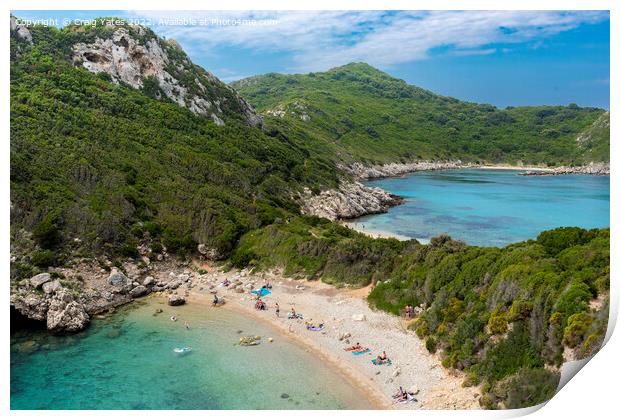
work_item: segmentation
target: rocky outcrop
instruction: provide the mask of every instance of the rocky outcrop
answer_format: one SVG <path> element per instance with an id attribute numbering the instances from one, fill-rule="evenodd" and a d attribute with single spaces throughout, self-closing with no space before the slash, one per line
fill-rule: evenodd
<path id="1" fill-rule="evenodd" d="M 63 288 L 55 293 L 50 302 L 46 320 L 48 330 L 52 332 L 75 332 L 83 330 L 88 324 L 90 319 L 83 305 L 75 300 L 70 292 Z"/>
<path id="2" fill-rule="evenodd" d="M 549 176 L 571 174 L 594 175 L 598 175 L 605 176 L 610 175 L 610 167 L 609 163 L 599 162 L 598 163 L 592 162 L 584 166 L 563 166 L 549 169 L 542 171 L 538 171 L 532 170 L 521 173 L 522 176 Z"/>
<path id="3" fill-rule="evenodd" d="M 129 283 L 129 279 L 121 272 L 114 268 L 111 272 L 110 276 L 108 278 L 108 283 L 113 286 L 124 286 L 128 284 Z"/>
<path id="4" fill-rule="evenodd" d="M 341 167 L 358 180 L 392 177 L 399 176 L 409 173 L 420 171 L 428 171 L 454 169 L 469 167 L 473 167 L 475 165 L 462 163 L 459 159 L 456 161 L 436 162 L 426 161 L 422 161 L 406 163 L 392 163 L 380 165 L 365 165 L 356 162 L 347 166 Z"/>
<path id="5" fill-rule="evenodd" d="M 198 252 L 203 256 L 208 259 L 213 260 L 217 260 L 222 258 L 222 254 L 215 248 L 206 246 L 205 244 L 199 244 L 197 248 Z"/>
<path id="6" fill-rule="evenodd" d="M 305 195 L 302 199 L 301 212 L 305 214 L 326 218 L 331 220 L 356 218 L 367 214 L 384 213 L 391 207 L 403 203 L 403 198 L 389 193 L 379 188 L 375 188 L 367 187 L 358 182 L 342 182 L 338 190 L 326 190 L 317 195 L 312 195 L 308 189 L 305 190 Z"/>
<path id="7" fill-rule="evenodd" d="M 21 24 L 15 17 L 11 16 L 10 21 L 10 28 L 12 32 L 14 32 L 18 40 L 24 41 L 31 44 L 33 39 L 32 40 L 32 35 L 25 25 Z"/>
<path id="8" fill-rule="evenodd" d="M 93 73 L 107 73 L 115 83 L 123 83 L 137 89 L 148 89 L 147 93 L 159 98 L 165 97 L 197 114 L 208 116 L 218 125 L 223 125 L 225 116 L 231 112 L 237 112 L 250 126 L 260 126 L 263 122 L 251 106 L 235 91 L 208 72 L 192 63 L 176 41 L 163 41 L 146 28 L 136 25 L 124 25 L 114 30 L 108 38 L 97 37 L 93 42 L 86 43 L 82 42 L 73 45 L 73 60 L 76 65 L 80 65 Z M 170 54 L 170 50 L 174 50 L 174 54 Z"/>

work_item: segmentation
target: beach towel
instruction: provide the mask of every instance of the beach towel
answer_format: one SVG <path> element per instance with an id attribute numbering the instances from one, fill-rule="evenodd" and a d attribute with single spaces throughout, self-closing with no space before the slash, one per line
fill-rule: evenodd
<path id="1" fill-rule="evenodd" d="M 368 353 L 371 351 L 369 348 L 367 348 L 361 351 L 353 351 L 352 354 L 356 356 L 357 356 Z"/>
<path id="2" fill-rule="evenodd" d="M 250 293 L 255 294 L 261 297 L 271 294 L 271 293 L 272 292 L 265 288 L 260 288 L 262 289 L 257 289 L 252 291 L 252 292 Z"/>
<path id="3" fill-rule="evenodd" d="M 388 360 L 383 362 L 378 362 L 376 358 L 371 360 L 374 365 L 391 365 L 391 361 L 390 359 L 386 359 Z"/>
<path id="4" fill-rule="evenodd" d="M 288 319 L 303 319 L 303 318 L 302 314 L 298 313 L 297 313 L 295 317 L 291 314 L 293 313 L 288 313 L 287 316 Z"/>

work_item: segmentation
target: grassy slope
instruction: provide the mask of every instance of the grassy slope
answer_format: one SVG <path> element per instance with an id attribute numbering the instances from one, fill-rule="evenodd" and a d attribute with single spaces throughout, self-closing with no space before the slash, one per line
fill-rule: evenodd
<path id="1" fill-rule="evenodd" d="M 363 63 L 354 63 L 323 72 L 304 75 L 288 75 L 270 74 L 250 78 L 232 84 L 265 116 L 266 111 L 284 110 L 288 113 L 283 119 L 276 117 L 267 118 L 269 123 L 306 133 L 313 139 L 334 150 L 341 159 L 378 163 L 422 159 L 457 159 L 480 161 L 538 164 L 583 164 L 589 159 L 578 146 L 576 138 L 604 113 L 601 109 L 552 106 L 518 107 L 501 110 L 489 105 L 469 103 L 437 95 L 406 83 Z M 590 139 L 597 151 L 593 156 L 597 159 L 609 161 L 609 150 L 605 149 L 604 132 L 598 133 Z M 304 112 L 311 118 L 304 122 L 300 117 Z"/>

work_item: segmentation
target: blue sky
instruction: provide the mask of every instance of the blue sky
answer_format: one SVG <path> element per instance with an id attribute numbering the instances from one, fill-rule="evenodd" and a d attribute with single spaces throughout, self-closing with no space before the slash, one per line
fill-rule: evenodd
<path id="1" fill-rule="evenodd" d="M 299 73 L 324 70 L 355 61 L 366 62 L 410 83 L 441 94 L 476 102 L 490 103 L 502 107 L 510 105 L 564 104 L 573 102 L 583 106 L 609 107 L 609 13 L 594 11 L 378 11 L 247 12 L 180 11 L 13 11 L 17 17 L 32 19 L 53 18 L 61 27 L 64 19 L 74 20 L 113 15 L 126 18 L 143 19 L 157 34 L 178 40 L 192 60 L 227 82 L 252 75 L 270 72 Z"/>

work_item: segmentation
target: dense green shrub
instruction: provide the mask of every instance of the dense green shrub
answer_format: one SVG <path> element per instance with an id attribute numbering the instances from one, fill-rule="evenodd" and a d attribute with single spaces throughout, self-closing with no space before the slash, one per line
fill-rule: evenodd
<path id="1" fill-rule="evenodd" d="M 437 348 L 437 343 L 433 337 L 429 337 L 426 339 L 425 346 L 426 348 L 429 352 L 434 354 L 436 352 Z"/>
<path id="2" fill-rule="evenodd" d="M 563 340 L 568 347 L 574 348 L 584 340 L 585 335 L 592 323 L 592 318 L 587 313 L 582 312 L 572 315 L 568 318 L 567 325 L 564 331 Z"/>
<path id="3" fill-rule="evenodd" d="M 31 256 L 31 260 L 32 264 L 40 268 L 46 269 L 48 267 L 56 265 L 56 256 L 54 252 L 50 250 L 41 250 L 33 252 Z"/>

